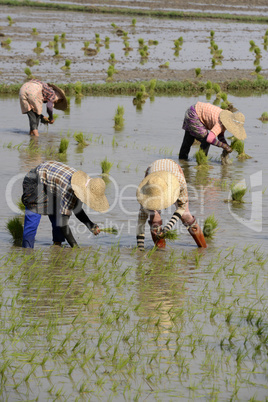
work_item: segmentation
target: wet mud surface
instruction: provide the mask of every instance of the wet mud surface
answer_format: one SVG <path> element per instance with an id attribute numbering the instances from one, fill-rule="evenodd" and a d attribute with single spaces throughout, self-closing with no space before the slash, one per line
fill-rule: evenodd
<path id="1" fill-rule="evenodd" d="M 136 27 L 132 26 L 132 17 L 112 14 L 91 14 L 2 6 L 0 20 L 1 42 L 11 38 L 10 46 L 1 46 L 0 73 L 0 83 L 16 83 L 24 81 L 27 77 L 24 71 L 29 60 L 38 60 L 38 64 L 30 67 L 32 75 L 38 78 L 55 82 L 107 82 L 110 54 L 115 53 L 115 72 L 112 78 L 113 82 L 149 80 L 153 78 L 165 81 L 174 80 L 196 80 L 220 82 L 242 79 L 254 80 L 256 76 L 255 71 L 257 63 L 262 67 L 261 74 L 264 78 L 268 79 L 268 53 L 263 40 L 266 30 L 266 25 L 257 23 L 242 23 L 219 20 L 180 20 L 160 19 L 149 17 L 136 17 Z M 223 58 L 213 67 L 210 45 L 210 32 L 215 31 L 214 41 L 222 52 Z M 67 40 L 58 42 L 58 56 L 54 47 L 49 45 L 57 34 L 60 38 L 64 31 Z M 148 58 L 141 58 L 138 39 L 143 39 L 148 49 Z M 261 51 L 261 57 L 256 61 L 254 52 L 250 47 L 249 40 L 254 41 Z M 201 2 L 186 3 L 197 8 L 201 7 L 203 11 L 214 10 L 212 5 L 203 6 Z M 88 47 L 98 51 L 94 56 L 87 55 L 83 49 L 85 41 L 90 41 Z M 240 2 L 230 2 L 226 6 L 226 12 L 236 9 Z M 177 53 L 173 42 L 181 36 L 184 40 Z M 265 2 L 253 3 L 262 13 L 266 12 Z M 165 8 L 179 7 L 180 2 L 165 2 Z M 116 4 L 130 8 L 133 2 L 118 2 Z M 117 27 L 128 33 L 125 37 L 116 33 Z M 42 53 L 36 52 L 37 42 L 41 42 Z M 70 69 L 64 69 L 66 59 L 71 61 Z M 129 43 L 130 51 L 124 51 L 126 39 Z M 201 75 L 197 78 L 195 68 L 201 68 Z M 14 23 L 9 25 L 7 16 L 12 16 Z M 100 39 L 99 47 L 96 43 L 96 33 Z M 109 37 L 109 46 L 105 45 L 105 37 Z M 152 7 L 151 3 L 145 1 L 144 6 Z M 153 45 L 148 41 L 157 41 L 158 45 Z M 38 35 L 32 34 L 35 27 Z M 252 9 L 248 5 L 247 12 Z M 115 24 L 116 29 L 110 24 Z M 154 7 L 160 7 L 160 3 Z M 108 3 L 113 6 L 113 2 Z"/>

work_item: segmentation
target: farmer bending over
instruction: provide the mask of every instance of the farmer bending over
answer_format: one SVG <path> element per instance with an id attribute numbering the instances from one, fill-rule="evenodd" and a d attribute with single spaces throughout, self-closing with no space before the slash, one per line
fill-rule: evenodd
<path id="1" fill-rule="evenodd" d="M 54 123 L 53 114 L 53 107 L 60 110 L 65 110 L 68 106 L 64 91 L 55 85 L 53 84 L 49 84 L 33 79 L 23 84 L 20 90 L 19 94 L 21 110 L 22 114 L 27 114 L 29 119 L 30 129 L 29 134 L 33 136 L 39 136 L 38 130 L 39 122 L 52 124 Z M 43 103 L 47 103 L 47 108 L 48 118 L 42 115 L 42 111 Z"/>
<path id="2" fill-rule="evenodd" d="M 199 247 L 207 247 L 205 239 L 201 229 L 197 223 L 195 217 L 191 215 L 188 205 L 188 194 L 186 181 L 181 167 L 175 162 L 169 159 L 161 159 L 152 163 L 146 170 L 145 177 L 140 184 L 136 192 L 137 199 L 141 206 L 138 217 L 137 234 L 137 245 L 140 250 L 144 250 L 145 228 L 145 224 L 148 217 L 152 238 L 156 246 L 160 248 L 165 248 L 165 243 L 164 234 L 173 228 L 174 224 L 180 219 L 187 228 L 189 232 Z M 161 210 L 169 207 L 174 204 L 176 209 L 169 222 L 162 228 Z"/>
<path id="3" fill-rule="evenodd" d="M 242 113 L 238 112 L 233 113 L 227 110 L 223 110 L 219 107 L 209 103 L 198 102 L 186 110 L 182 128 L 185 130 L 185 133 L 179 154 L 179 159 L 187 160 L 192 145 L 195 139 L 199 140 L 201 143 L 200 147 L 205 153 L 207 155 L 211 144 L 218 147 L 223 148 L 223 156 L 225 156 L 232 152 L 232 148 L 228 144 L 224 136 L 225 131 L 227 130 L 234 136 L 240 140 L 244 140 L 246 137 L 244 126 L 245 117 Z"/>
<path id="4" fill-rule="evenodd" d="M 54 161 L 47 161 L 39 165 L 28 173 L 25 177 L 23 183 L 23 190 L 22 201 L 25 206 L 25 216 L 23 236 L 23 248 L 33 248 L 37 229 L 42 215 L 48 215 L 52 225 L 52 234 L 54 245 L 59 245 L 66 240 L 71 247 L 77 246 L 77 242 L 74 238 L 69 225 L 69 219 L 73 211 L 75 215 L 94 235 L 98 235 L 100 231 L 99 227 L 90 220 L 82 208 L 82 203 L 84 203 L 97 212 L 104 212 L 108 210 L 109 206 L 108 201 L 105 195 L 105 182 L 100 178 L 90 178 L 85 172 L 76 170 L 62 163 Z"/>

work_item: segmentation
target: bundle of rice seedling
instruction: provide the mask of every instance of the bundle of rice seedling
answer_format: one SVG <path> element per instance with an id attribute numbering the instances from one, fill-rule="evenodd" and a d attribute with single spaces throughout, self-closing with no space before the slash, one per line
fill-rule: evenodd
<path id="1" fill-rule="evenodd" d="M 13 244 L 17 246 L 21 246 L 22 245 L 23 233 L 23 229 L 22 216 L 16 216 L 16 217 L 9 219 L 6 225 L 6 229 L 8 230 L 11 235 L 13 239 Z"/>
<path id="2" fill-rule="evenodd" d="M 118 230 L 113 226 L 114 227 L 104 228 L 100 229 L 101 232 L 107 233 L 111 234 L 116 235 L 118 234 Z"/>
<path id="3" fill-rule="evenodd" d="M 243 198 L 247 190 L 247 187 L 238 183 L 231 186 L 231 192 L 232 200 L 235 202 L 240 203 L 244 203 Z"/>
<path id="4" fill-rule="evenodd" d="M 77 141 L 78 145 L 82 146 L 86 146 L 89 144 L 85 141 L 84 136 L 82 132 L 78 133 L 74 133 L 73 138 Z"/>
<path id="5" fill-rule="evenodd" d="M 208 165 L 208 157 L 202 149 L 200 148 L 198 152 L 195 153 L 196 163 L 197 161 L 198 166 L 203 167 L 209 166 Z"/>
<path id="6" fill-rule="evenodd" d="M 178 238 L 179 237 L 177 232 L 174 228 L 174 230 L 170 230 L 164 233 L 163 236 L 160 237 L 166 239 L 164 240 L 172 241 L 176 241 Z"/>
<path id="7" fill-rule="evenodd" d="M 218 226 L 218 222 L 215 218 L 214 214 L 213 214 L 209 216 L 205 219 L 205 220 L 203 228 L 203 233 L 206 238 L 213 238 L 215 234 L 216 230 Z"/>
<path id="8" fill-rule="evenodd" d="M 65 154 L 67 151 L 69 144 L 69 140 L 65 138 L 62 138 L 60 143 L 59 150 L 59 154 Z"/>
<path id="9" fill-rule="evenodd" d="M 231 145 L 230 145 L 232 149 L 236 151 L 238 154 L 237 158 L 240 160 L 247 159 L 251 158 L 251 156 L 247 155 L 244 150 L 244 141 L 240 140 L 235 137 L 233 137 L 231 141 Z"/>
<path id="10" fill-rule="evenodd" d="M 101 163 L 101 167 L 103 175 L 104 174 L 109 174 L 111 167 L 112 169 L 113 163 L 109 162 L 107 159 L 107 157 L 105 157 L 105 158 Z"/>

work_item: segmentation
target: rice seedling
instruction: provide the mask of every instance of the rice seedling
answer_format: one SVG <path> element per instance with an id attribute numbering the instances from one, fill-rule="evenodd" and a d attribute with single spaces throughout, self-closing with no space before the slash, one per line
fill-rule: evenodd
<path id="1" fill-rule="evenodd" d="M 218 222 L 215 218 L 214 214 L 212 214 L 205 219 L 203 229 L 203 233 L 206 238 L 209 239 L 213 238 L 215 234 L 216 230 L 218 226 Z"/>
<path id="2" fill-rule="evenodd" d="M 230 143 L 231 148 L 237 152 L 237 157 L 239 160 L 250 159 L 251 157 L 245 153 L 244 148 L 244 141 L 240 140 L 235 137 L 232 137 L 231 144 Z"/>
<path id="3" fill-rule="evenodd" d="M 114 117 L 114 123 L 115 121 L 114 128 L 117 130 L 121 130 L 123 128 L 124 124 L 124 107 L 118 105 L 115 116 Z"/>
<path id="4" fill-rule="evenodd" d="M 1 41 L 1 46 L 5 48 L 10 49 L 10 45 L 12 41 L 11 38 L 10 38 L 5 39 L 7 40 Z"/>
<path id="5" fill-rule="evenodd" d="M 53 39 L 55 44 L 57 44 L 59 41 L 59 35 L 55 34 L 57 35 L 54 35 L 54 39 Z"/>
<path id="6" fill-rule="evenodd" d="M 84 41 L 84 47 L 82 47 L 82 50 L 84 50 L 88 49 L 89 45 L 90 45 L 90 41 L 88 40 L 86 41 Z"/>
<path id="7" fill-rule="evenodd" d="M 16 22 L 12 19 L 12 17 L 8 15 L 7 18 L 9 25 L 10 26 Z"/>
<path id="8" fill-rule="evenodd" d="M 136 25 L 137 20 L 134 18 L 132 20 L 132 26 L 135 27 Z"/>
<path id="9" fill-rule="evenodd" d="M 113 53 L 111 53 L 109 58 L 108 61 L 110 64 L 113 64 L 117 62 L 117 60 L 115 58 L 115 54 Z"/>
<path id="10" fill-rule="evenodd" d="M 117 29 L 117 25 L 115 23 L 111 23 L 111 26 L 115 29 Z"/>
<path id="11" fill-rule="evenodd" d="M 260 118 L 258 119 L 261 120 L 263 122 L 268 122 L 268 112 L 263 112 Z"/>
<path id="12" fill-rule="evenodd" d="M 32 33 L 30 34 L 34 35 L 38 35 L 39 34 L 37 30 L 37 28 L 32 28 Z"/>
<path id="13" fill-rule="evenodd" d="M 233 202 L 237 203 L 241 203 L 245 202 L 243 200 L 245 194 L 247 190 L 247 187 L 238 183 L 239 184 L 232 184 L 231 187 L 231 197 Z"/>
<path id="14" fill-rule="evenodd" d="M 200 148 L 195 154 L 196 161 L 198 165 L 198 166 L 203 167 L 207 167 L 208 165 L 208 157 L 202 149 Z"/>
<path id="15" fill-rule="evenodd" d="M 13 244 L 16 246 L 20 246 L 22 245 L 23 231 L 23 217 L 21 216 L 17 216 L 8 220 L 7 225 L 6 223 L 6 228 L 12 237 L 13 239 Z"/>
<path id="16" fill-rule="evenodd" d="M 107 76 L 106 81 L 111 81 L 113 80 L 113 76 L 115 72 L 115 69 L 113 64 L 111 64 L 108 68 L 107 72 Z"/>
<path id="17" fill-rule="evenodd" d="M 41 48 L 42 43 L 41 41 L 37 41 L 36 43 L 36 47 L 32 50 L 37 54 L 41 54 L 40 53 L 44 52 L 44 50 L 45 49 Z"/>
<path id="18" fill-rule="evenodd" d="M 160 67 L 158 68 L 169 68 L 169 66 L 170 62 L 168 61 L 163 64 L 158 66 Z"/>
<path id="19" fill-rule="evenodd" d="M 195 71 L 196 77 L 201 77 L 202 76 L 201 73 L 201 68 L 195 68 Z"/>
<path id="20" fill-rule="evenodd" d="M 32 59 L 27 59 L 25 63 L 26 63 L 27 66 L 31 67 L 35 65 L 38 65 L 39 64 L 39 60 L 37 58 L 36 60 Z"/>
<path id="21" fill-rule="evenodd" d="M 114 148 L 118 146 L 118 142 L 116 140 L 115 136 L 113 136 L 112 143 L 112 147 Z"/>
<path id="22" fill-rule="evenodd" d="M 107 157 L 105 157 L 105 158 L 101 163 L 102 174 L 106 174 L 108 175 L 113 165 L 113 163 L 108 161 Z"/>
<path id="23" fill-rule="evenodd" d="M 144 39 L 143 38 L 139 38 L 138 41 L 139 46 L 142 47 L 144 46 Z"/>
<path id="24" fill-rule="evenodd" d="M 179 236 L 176 229 L 174 229 L 163 233 L 163 236 L 162 234 L 161 238 L 165 238 L 163 239 L 173 242 L 171 241 L 176 241 L 179 237 Z"/>
<path id="25" fill-rule="evenodd" d="M 28 79 L 32 79 L 33 77 L 31 70 L 29 67 L 26 67 L 24 70 L 24 72 L 27 76 Z"/>
<path id="26" fill-rule="evenodd" d="M 67 59 L 66 58 L 64 66 L 61 67 L 62 70 L 70 70 L 71 60 Z"/>
<path id="27" fill-rule="evenodd" d="M 84 147 L 89 145 L 86 141 L 82 132 L 77 133 L 75 132 L 73 136 L 73 137 L 79 146 L 80 146 Z"/>
<path id="28" fill-rule="evenodd" d="M 210 33 L 210 37 L 213 38 L 214 38 L 215 32 L 216 31 L 211 30 Z"/>
<path id="29" fill-rule="evenodd" d="M 69 140 L 66 138 L 62 138 L 60 143 L 58 153 L 60 154 L 64 154 L 64 156 L 67 152 L 67 151 L 69 144 Z"/>
<path id="30" fill-rule="evenodd" d="M 102 228 L 99 230 L 102 232 L 111 234 L 116 235 L 118 234 L 118 229 L 117 231 L 116 227 L 112 226 L 114 227 Z"/>
<path id="31" fill-rule="evenodd" d="M 61 33 L 60 41 L 62 42 L 66 41 L 66 33 L 64 32 Z"/>

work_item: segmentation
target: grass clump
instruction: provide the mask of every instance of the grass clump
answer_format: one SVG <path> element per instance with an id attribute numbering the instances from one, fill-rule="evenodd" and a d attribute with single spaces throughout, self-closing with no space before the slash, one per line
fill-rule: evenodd
<path id="1" fill-rule="evenodd" d="M 13 245 L 20 246 L 22 245 L 23 233 L 23 217 L 21 216 L 17 216 L 8 220 L 7 225 L 6 223 L 6 228 L 11 235 L 13 239 Z"/>
<path id="2" fill-rule="evenodd" d="M 107 157 L 105 157 L 105 158 L 101 163 L 102 174 L 109 174 L 110 171 L 113 165 L 113 163 L 108 161 Z"/>
<path id="3" fill-rule="evenodd" d="M 206 238 L 210 239 L 214 237 L 216 230 L 218 226 L 218 222 L 215 218 L 214 214 L 213 214 L 209 216 L 205 219 L 205 220 L 203 228 L 203 233 Z"/>
<path id="4" fill-rule="evenodd" d="M 70 70 L 71 60 L 67 59 L 65 61 L 65 65 L 60 68 L 63 70 Z"/>
<path id="5" fill-rule="evenodd" d="M 114 128 L 118 130 L 122 129 L 124 125 L 124 107 L 118 105 L 115 116 L 114 115 L 114 119 L 115 125 L 114 123 Z"/>

